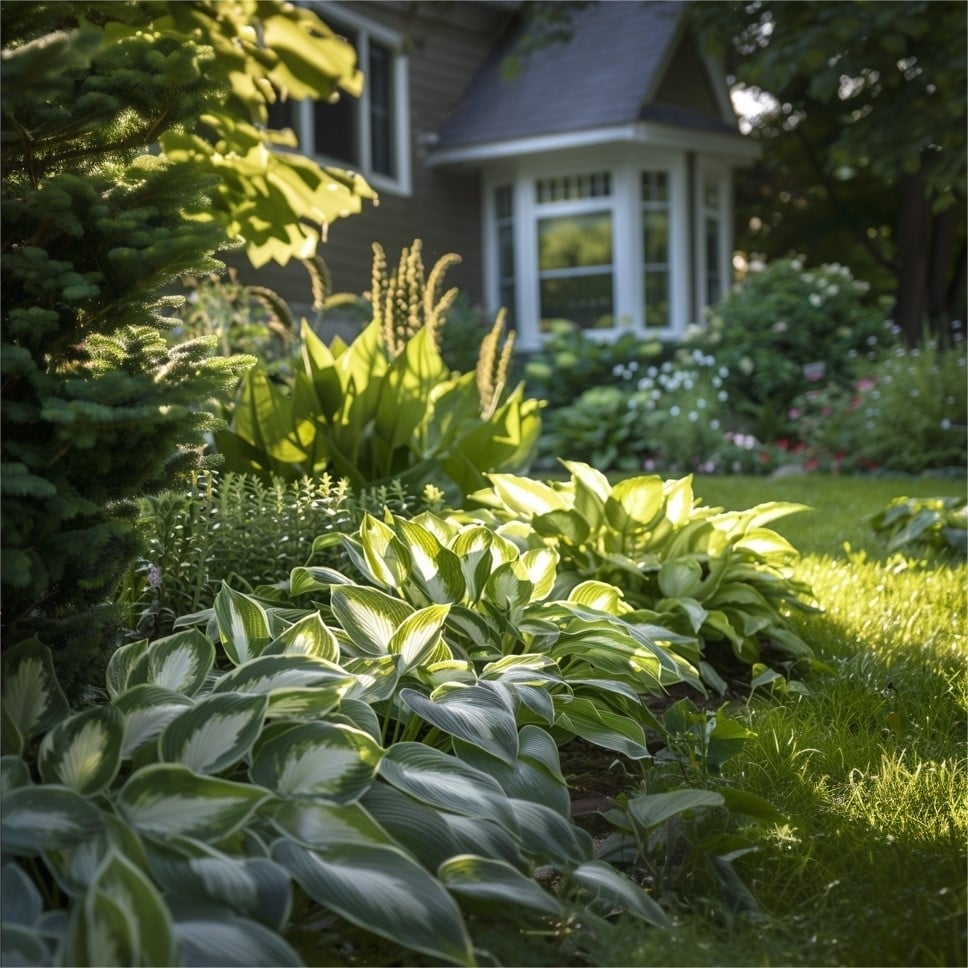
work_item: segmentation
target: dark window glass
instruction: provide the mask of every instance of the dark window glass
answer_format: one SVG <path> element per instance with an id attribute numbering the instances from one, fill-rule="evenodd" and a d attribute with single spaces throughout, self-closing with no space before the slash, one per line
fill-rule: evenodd
<path id="1" fill-rule="evenodd" d="M 394 152 L 393 107 L 394 92 L 393 77 L 393 55 L 389 49 L 371 40 L 369 46 L 369 67 L 367 82 L 369 86 L 370 117 L 371 165 L 373 171 L 392 177 L 396 175 Z"/>

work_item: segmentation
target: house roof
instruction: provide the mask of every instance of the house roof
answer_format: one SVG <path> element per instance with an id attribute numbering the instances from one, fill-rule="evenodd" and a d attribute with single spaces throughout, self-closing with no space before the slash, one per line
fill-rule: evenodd
<path id="1" fill-rule="evenodd" d="M 519 19 L 489 57 L 440 126 L 435 152 L 546 135 L 560 135 L 644 120 L 736 135 L 736 122 L 729 123 L 718 108 L 704 108 L 691 99 L 677 95 L 674 84 L 664 83 L 674 57 L 680 59 L 684 31 L 683 16 L 688 3 L 681 0 L 597 0 L 574 12 L 569 39 L 530 52 L 514 77 L 505 77 L 504 64 L 518 47 L 527 26 Z M 688 75 L 692 84 L 704 84 L 710 106 L 717 101 L 704 67 Z M 692 47 L 693 66 L 700 68 L 702 60 Z"/>

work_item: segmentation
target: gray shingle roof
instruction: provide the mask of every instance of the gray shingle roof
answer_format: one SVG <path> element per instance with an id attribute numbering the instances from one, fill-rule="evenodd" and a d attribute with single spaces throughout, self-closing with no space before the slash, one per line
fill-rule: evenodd
<path id="1" fill-rule="evenodd" d="M 680 22 L 687 4 L 681 0 L 598 0 L 574 14 L 570 40 L 537 50 L 528 56 L 521 71 L 508 81 L 502 77 L 502 66 L 522 34 L 520 25 L 499 43 L 440 127 L 437 151 L 538 135 L 559 134 L 626 123 L 648 118 L 681 125 L 730 128 L 726 124 L 679 109 L 672 112 L 647 102 L 657 88 L 679 32 Z"/>

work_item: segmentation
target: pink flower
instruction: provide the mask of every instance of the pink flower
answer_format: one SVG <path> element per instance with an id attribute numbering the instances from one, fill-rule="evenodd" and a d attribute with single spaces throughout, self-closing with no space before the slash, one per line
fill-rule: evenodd
<path id="1" fill-rule="evenodd" d="M 796 420 L 801 416 L 801 411 L 797 408 L 792 408 L 788 413 L 789 419 Z"/>

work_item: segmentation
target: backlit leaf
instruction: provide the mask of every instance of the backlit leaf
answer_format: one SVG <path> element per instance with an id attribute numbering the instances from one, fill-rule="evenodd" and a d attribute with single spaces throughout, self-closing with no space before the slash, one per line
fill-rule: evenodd
<path id="1" fill-rule="evenodd" d="M 92 707 L 72 716 L 47 733 L 41 744 L 38 756 L 38 765 L 41 776 L 45 782 L 62 784 L 85 796 L 90 796 L 103 790 L 113 781 L 121 764 L 124 729 L 123 715 L 111 705 Z"/>

